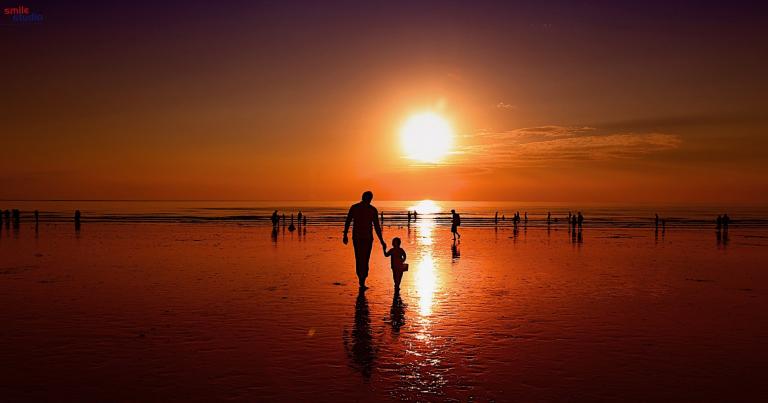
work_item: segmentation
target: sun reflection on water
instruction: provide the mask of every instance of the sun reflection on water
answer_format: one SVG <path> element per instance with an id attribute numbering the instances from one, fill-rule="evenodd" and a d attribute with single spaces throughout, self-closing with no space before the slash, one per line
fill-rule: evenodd
<path id="1" fill-rule="evenodd" d="M 435 263 L 431 251 L 421 256 L 421 260 L 418 264 L 416 273 L 415 274 L 415 281 L 419 298 L 419 311 L 422 316 L 429 316 L 432 312 L 433 299 L 436 287 L 437 279 L 435 268 Z"/>
<path id="2" fill-rule="evenodd" d="M 423 250 L 430 250 L 430 248 L 423 248 L 424 246 L 428 247 L 433 245 L 433 231 L 436 225 L 433 219 L 429 218 L 417 222 L 416 226 L 418 238 L 418 244 L 421 245 Z"/>
<path id="3" fill-rule="evenodd" d="M 418 237 L 418 244 L 422 246 L 431 246 L 433 243 L 433 232 L 436 226 L 435 218 L 434 215 L 440 213 L 442 210 L 441 206 L 437 203 L 431 200 L 423 200 L 409 207 L 409 210 L 415 211 L 419 216 L 415 223 Z M 430 249 L 428 248 L 422 248 L 424 253 Z"/>
<path id="4" fill-rule="evenodd" d="M 433 254 L 432 246 L 434 242 L 433 235 L 436 225 L 435 219 L 434 215 L 438 213 L 442 210 L 441 206 L 437 203 L 431 200 L 423 200 L 408 208 L 417 212 L 420 215 L 415 224 L 418 236 L 417 243 L 420 247 L 416 259 L 415 281 L 417 292 L 419 296 L 419 310 L 422 317 L 426 317 L 432 314 L 433 299 L 437 283 L 437 275 L 435 261 Z"/>
<path id="5" fill-rule="evenodd" d="M 439 204 L 432 200 L 426 199 L 427 200 L 422 200 L 413 205 L 409 207 L 409 210 L 416 211 L 420 215 L 431 215 L 439 213 L 442 211 L 442 207 Z"/>
<path id="6" fill-rule="evenodd" d="M 442 363 L 445 346 L 441 338 L 437 337 L 433 334 L 433 328 L 439 325 L 441 320 L 437 306 L 441 300 L 438 291 L 441 279 L 439 273 L 440 256 L 435 250 L 437 225 L 435 216 L 443 210 L 440 205 L 431 200 L 422 200 L 408 208 L 412 211 L 416 211 L 418 215 L 416 221 L 412 224 L 415 228 L 417 236 L 415 241 L 414 250 L 408 252 L 410 257 L 414 288 L 418 299 L 418 316 L 411 322 L 415 327 L 413 335 L 416 341 L 408 346 L 408 353 L 418 358 L 409 365 L 407 380 L 404 387 L 409 393 L 416 390 L 421 394 L 439 394 L 446 382 L 444 372 L 438 369 Z"/>

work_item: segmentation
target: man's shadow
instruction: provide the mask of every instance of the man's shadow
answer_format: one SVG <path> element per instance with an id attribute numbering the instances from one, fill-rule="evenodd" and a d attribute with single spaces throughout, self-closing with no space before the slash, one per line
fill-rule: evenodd
<path id="1" fill-rule="evenodd" d="M 360 372 L 366 380 L 370 378 L 374 368 L 377 355 L 377 348 L 374 342 L 371 326 L 369 306 L 364 290 L 360 290 L 357 297 L 355 305 L 354 325 L 351 331 L 344 330 L 344 342 L 345 348 L 350 359 L 351 366 Z"/>

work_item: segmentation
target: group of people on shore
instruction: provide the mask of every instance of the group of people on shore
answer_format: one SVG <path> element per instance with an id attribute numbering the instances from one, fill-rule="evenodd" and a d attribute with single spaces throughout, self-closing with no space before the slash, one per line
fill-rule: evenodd
<path id="1" fill-rule="evenodd" d="M 580 228 L 583 226 L 584 218 L 581 211 L 574 214 L 569 210 L 566 222 L 570 227 L 576 227 Z M 529 220 L 527 211 L 521 216 L 519 210 L 513 214 L 512 220 L 513 226 L 518 226 L 521 222 L 525 225 L 527 225 Z M 550 210 L 547 213 L 546 221 L 547 225 L 551 225 L 553 223 L 558 224 L 558 217 L 553 219 Z M 499 222 L 499 212 L 496 210 L 494 217 L 494 222 L 497 226 Z M 506 220 L 505 214 L 500 217 L 502 222 Z"/>
<path id="2" fill-rule="evenodd" d="M 285 212 L 280 215 L 278 214 L 278 210 L 274 210 L 270 218 L 274 231 L 279 227 L 281 222 L 284 228 L 287 224 Z M 299 210 L 297 218 L 298 227 L 301 228 L 301 227 L 306 228 L 307 222 L 307 216 L 303 214 L 301 210 Z M 291 213 L 290 218 L 290 224 L 287 225 L 288 230 L 292 232 L 298 228 L 294 223 L 294 215 L 295 214 Z"/>
<path id="3" fill-rule="evenodd" d="M 6 209 L 6 210 L 0 212 L 0 223 L 5 223 L 6 227 L 9 227 L 12 223 L 14 227 L 18 227 L 20 222 L 20 211 L 17 209 L 10 210 Z M 37 210 L 36 213 L 36 222 L 38 221 L 37 217 Z"/>

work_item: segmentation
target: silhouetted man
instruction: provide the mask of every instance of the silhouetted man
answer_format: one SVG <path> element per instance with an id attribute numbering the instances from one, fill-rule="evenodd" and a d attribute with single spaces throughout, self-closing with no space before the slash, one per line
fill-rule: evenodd
<path id="1" fill-rule="evenodd" d="M 343 243 L 348 244 L 348 234 L 350 225 L 354 220 L 352 235 L 356 264 L 356 271 L 359 281 L 360 288 L 363 290 L 367 289 L 365 283 L 369 270 L 369 262 L 373 240 L 372 229 L 374 229 L 383 249 L 386 250 L 386 244 L 383 238 L 377 209 L 371 203 L 373 196 L 373 192 L 367 191 L 363 193 L 361 202 L 355 204 L 350 207 L 345 223 L 343 235 Z"/>

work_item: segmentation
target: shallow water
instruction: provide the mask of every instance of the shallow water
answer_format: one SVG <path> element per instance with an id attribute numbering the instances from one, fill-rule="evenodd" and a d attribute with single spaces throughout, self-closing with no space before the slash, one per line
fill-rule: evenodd
<path id="1" fill-rule="evenodd" d="M 0 331 L 1 389 L 5 400 L 194 400 L 329 401 L 402 399 L 420 401 L 663 400 L 751 400 L 768 392 L 763 382 L 768 355 L 763 346 L 768 333 L 767 285 L 768 230 L 750 228 L 732 229 L 726 239 L 704 229 L 585 229 L 575 236 L 563 228 L 462 228 L 462 241 L 453 249 L 449 230 L 428 218 L 409 227 L 385 226 L 385 238 L 401 237 L 410 263 L 399 298 L 395 297 L 388 262 L 374 246 L 369 291 L 358 294 L 351 246 L 341 244 L 341 227 L 316 225 L 293 233 L 281 230 L 274 239 L 268 226 L 227 223 L 188 224 L 156 223 L 151 224 L 87 223 L 78 233 L 68 224 L 42 224 L 36 232 L 30 224 L 0 231 Z"/>
<path id="2" fill-rule="evenodd" d="M 761 205 L 681 205 L 593 204 L 540 203 L 501 201 L 383 201 L 376 200 L 375 204 L 384 215 L 385 224 L 407 225 L 407 211 L 417 211 L 420 219 L 427 219 L 439 226 L 450 225 L 450 210 L 455 209 L 461 214 L 463 227 L 512 227 L 512 217 L 516 211 L 524 218 L 528 213 L 527 228 L 547 227 L 547 214 L 551 213 L 550 227 L 567 227 L 568 213 L 581 211 L 585 216 L 587 225 L 592 228 L 647 228 L 655 226 L 655 213 L 666 222 L 666 227 L 685 228 L 714 228 L 717 215 L 728 213 L 732 221 L 732 226 L 744 228 L 768 228 L 768 207 Z M 81 210 L 84 222 L 154 223 L 163 222 L 194 223 L 225 222 L 249 225 L 268 223 L 273 210 L 277 210 L 289 220 L 291 215 L 301 212 L 309 217 L 308 225 L 336 225 L 342 223 L 352 202 L 344 201 L 95 201 L 0 201 L 0 209 L 20 209 L 22 220 L 31 221 L 34 211 L 38 209 L 42 222 L 71 222 L 75 210 Z"/>

